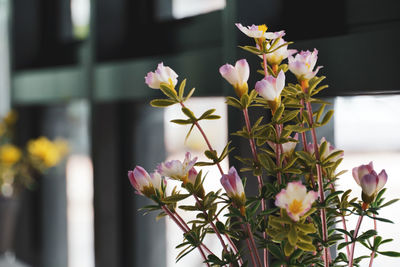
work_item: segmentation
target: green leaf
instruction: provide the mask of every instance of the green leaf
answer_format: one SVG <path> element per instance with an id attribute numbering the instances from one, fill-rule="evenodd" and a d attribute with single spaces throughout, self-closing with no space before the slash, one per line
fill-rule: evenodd
<path id="1" fill-rule="evenodd" d="M 300 224 L 300 223 L 296 225 L 298 230 L 302 232 L 307 234 L 310 233 L 315 233 L 317 229 L 315 228 L 314 224 L 310 223 L 306 224 Z"/>
<path id="2" fill-rule="evenodd" d="M 192 88 L 189 92 L 187 96 L 185 97 L 184 101 L 188 100 L 193 94 L 195 90 L 195 88 Z"/>
<path id="3" fill-rule="evenodd" d="M 204 153 L 206 157 L 212 160 L 216 160 L 218 159 L 217 152 L 215 150 L 211 151 L 210 150 L 206 150 Z"/>
<path id="4" fill-rule="evenodd" d="M 272 116 L 272 121 L 277 122 L 278 122 L 281 117 L 282 116 L 285 109 L 284 105 L 282 104 L 281 104 L 276 111 L 273 117 Z"/>
<path id="5" fill-rule="evenodd" d="M 296 151 L 295 153 L 298 157 L 311 164 L 314 164 L 315 163 L 315 159 L 307 152 L 303 151 Z"/>
<path id="6" fill-rule="evenodd" d="M 289 256 L 293 253 L 295 248 L 294 246 L 289 243 L 291 242 L 286 242 L 285 246 L 284 247 L 284 252 L 285 256 Z"/>
<path id="7" fill-rule="evenodd" d="M 300 133 L 305 132 L 309 130 L 310 130 L 310 128 L 299 126 L 301 125 L 286 125 L 288 126 L 284 126 L 288 129 L 292 131 Z"/>
<path id="8" fill-rule="evenodd" d="M 227 97 L 226 98 L 226 103 L 231 106 L 235 107 L 242 110 L 243 108 L 241 102 L 237 99 L 233 97 L 229 96 Z"/>
<path id="9" fill-rule="evenodd" d="M 258 55 L 262 55 L 262 51 L 253 46 L 238 46 L 242 49 L 254 54 Z"/>
<path id="10" fill-rule="evenodd" d="M 296 246 L 297 240 L 297 231 L 295 226 L 293 225 L 291 225 L 290 230 L 288 234 L 288 240 L 289 242 L 293 247 Z"/>
<path id="11" fill-rule="evenodd" d="M 400 199 L 395 199 L 391 200 L 380 206 L 379 208 L 382 208 L 390 205 L 398 201 Z"/>
<path id="12" fill-rule="evenodd" d="M 203 119 L 210 115 L 216 111 L 215 109 L 210 109 L 206 111 L 197 119 L 199 120 Z"/>
<path id="13" fill-rule="evenodd" d="M 391 257 L 400 257 L 400 253 L 399 252 L 391 251 L 385 251 L 381 252 L 376 252 L 379 254 Z"/>
<path id="14" fill-rule="evenodd" d="M 316 250 L 315 246 L 311 244 L 307 243 L 299 242 L 296 244 L 298 248 L 302 249 L 303 251 L 307 251 L 312 252 Z"/>
<path id="15" fill-rule="evenodd" d="M 183 108 L 181 109 L 184 114 L 188 117 L 194 121 L 197 121 L 197 119 L 194 114 L 191 110 L 185 107 L 181 107 Z"/>
<path id="16" fill-rule="evenodd" d="M 181 83 L 179 89 L 179 99 L 183 99 L 184 91 L 186 84 L 186 79 L 184 79 Z"/>
<path id="17" fill-rule="evenodd" d="M 327 124 L 333 115 L 334 111 L 333 110 L 329 110 L 325 115 L 320 124 L 322 125 L 320 126 Z"/>
<path id="18" fill-rule="evenodd" d="M 163 199 L 162 202 L 168 204 L 170 203 L 173 204 L 184 199 L 185 199 L 191 195 L 189 194 L 175 194 L 177 195 L 172 195 Z"/>
<path id="19" fill-rule="evenodd" d="M 240 100 L 241 104 L 241 105 L 243 108 L 247 108 L 250 105 L 248 93 L 247 95 L 246 93 L 242 95 Z"/>
<path id="20" fill-rule="evenodd" d="M 180 208 L 180 209 L 188 211 L 197 211 L 199 210 L 196 206 L 182 205 L 178 207 Z"/>
<path id="21" fill-rule="evenodd" d="M 175 120 L 171 120 L 170 122 L 182 125 L 186 125 L 194 123 L 189 119 L 188 120 L 178 119 L 173 119 Z"/>
<path id="22" fill-rule="evenodd" d="M 166 107 L 174 104 L 178 102 L 175 101 L 170 99 L 155 99 L 150 102 L 150 104 L 151 106 L 156 107 Z"/>
<path id="23" fill-rule="evenodd" d="M 177 96 L 175 89 L 170 88 L 168 84 L 164 83 L 161 83 L 160 85 L 160 89 L 165 95 L 171 99 L 176 101 L 179 102 Z"/>

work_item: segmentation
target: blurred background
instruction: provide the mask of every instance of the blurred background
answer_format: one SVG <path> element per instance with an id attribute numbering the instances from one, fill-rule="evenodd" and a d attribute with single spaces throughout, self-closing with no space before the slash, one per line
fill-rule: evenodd
<path id="1" fill-rule="evenodd" d="M 399 0 L 330 0 L 322 2 L 315 0 L 292 1 L 288 0 L 135 0 L 0 0 L 0 115 L 4 115 L 11 107 L 19 113 L 16 137 L 21 144 L 34 136 L 64 137 L 69 141 L 70 153 L 64 163 L 39 178 L 35 190 L 24 190 L 20 196 L 14 241 L 7 254 L 0 257 L 0 266 L 71 267 L 144 267 L 201 266 L 197 252 L 179 265 L 174 265 L 176 252 L 171 249 L 179 240 L 179 231 L 166 220 L 155 221 L 153 216 L 143 216 L 136 210 L 149 201 L 134 194 L 127 178 L 127 170 L 139 164 L 150 171 L 167 158 L 182 158 L 187 149 L 200 155 L 205 145 L 196 133 L 183 145 L 186 128 L 172 126 L 167 122 L 182 115 L 174 107 L 164 110 L 151 108 L 148 102 L 160 93 L 143 84 L 146 73 L 154 70 L 160 61 L 174 69 L 181 79 L 188 78 L 188 87 L 196 87 L 196 96 L 190 104 L 197 115 L 214 105 L 223 119 L 216 125 L 204 125 L 209 129 L 212 142 L 220 151 L 228 139 L 233 141 L 237 153 L 250 154 L 247 143 L 227 134 L 242 127 L 242 117 L 238 112 L 225 106 L 223 96 L 234 93 L 217 71 L 221 65 L 246 56 L 254 73 L 259 66 L 257 58 L 238 49 L 237 45 L 248 45 L 253 43 L 237 30 L 233 23 L 239 22 L 244 25 L 267 24 L 269 31 L 286 30 L 285 40 L 295 41 L 291 48 L 307 50 L 319 49 L 320 75 L 327 75 L 326 83 L 331 87 L 322 94 L 335 110 L 335 118 L 319 133 L 345 152 L 344 170 L 373 161 L 377 170 L 385 169 L 389 175 L 387 197 L 397 197 L 400 190 L 400 95 L 399 79 L 400 5 Z M 400 232 L 391 225 L 379 223 L 378 229 L 384 237 L 397 240 L 388 247 L 393 250 L 400 247 Z M 354 196 L 360 195 L 351 174 L 347 172 L 339 186 L 354 188 Z M 398 267 L 399 260 L 377 257 L 376 266 Z M 399 225 L 398 204 L 384 214 Z M 219 178 L 216 174 L 206 187 L 217 188 Z M 232 157 L 223 168 L 240 165 Z M 261 77 L 253 75 L 250 87 Z M 265 111 L 257 110 L 250 115 L 257 116 Z"/>

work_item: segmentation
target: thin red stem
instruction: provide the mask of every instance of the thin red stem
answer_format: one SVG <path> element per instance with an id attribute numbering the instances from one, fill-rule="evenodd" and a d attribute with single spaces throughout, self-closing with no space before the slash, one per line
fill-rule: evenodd
<path id="1" fill-rule="evenodd" d="M 212 220 L 210 220 L 209 223 L 212 228 L 217 236 L 222 246 L 224 251 L 227 253 L 228 253 L 228 251 L 226 247 L 226 245 L 222 237 Z M 199 205 L 200 208 L 202 208 L 202 205 L 200 201 L 196 195 L 194 193 L 193 195 L 196 201 L 197 205 Z M 208 218 L 208 215 L 206 211 L 204 210 L 202 210 L 202 211 L 205 216 L 205 218 Z"/>
<path id="2" fill-rule="evenodd" d="M 185 233 L 189 232 L 181 225 L 179 221 L 174 215 L 166 206 L 162 206 L 162 208 L 169 216 L 181 229 L 184 233 Z M 207 259 L 207 258 L 201 246 L 205 246 L 203 245 L 201 245 L 197 247 L 205 262 Z M 209 267 L 211 267 L 209 263 L 206 262 L 205 264 Z"/>
<path id="3" fill-rule="evenodd" d="M 276 156 L 276 164 L 279 169 L 280 167 L 280 156 L 282 151 L 280 150 L 281 146 L 278 144 L 276 144 L 275 152 Z M 281 173 L 279 170 L 277 173 L 277 181 L 279 185 L 283 182 L 282 181 Z M 277 125 L 276 123 L 275 127 L 277 135 L 277 138 L 279 141 L 280 137 L 280 131 L 278 123 Z"/>
<path id="4" fill-rule="evenodd" d="M 355 229 L 354 231 L 353 238 L 355 239 L 357 237 L 362 221 L 363 217 L 364 216 L 360 215 Z M 353 267 L 354 255 L 355 246 L 356 242 L 355 241 L 352 245 L 351 249 L 351 253 L 349 261 L 349 267 Z"/>
<path id="5" fill-rule="evenodd" d="M 308 113 L 309 123 L 310 128 L 311 126 L 311 132 L 316 160 L 319 161 L 320 159 L 319 151 L 315 129 L 316 128 L 312 128 L 313 124 L 313 116 L 311 104 L 307 101 L 306 105 Z M 324 188 L 323 180 L 322 175 L 322 170 L 321 165 L 317 163 L 316 165 L 318 182 L 318 187 L 319 197 L 322 204 L 325 201 Z M 323 241 L 326 242 L 328 237 L 326 217 L 326 212 L 325 208 L 322 208 L 320 213 L 322 228 Z M 328 248 L 324 247 L 324 261 L 325 267 L 329 267 L 329 257 Z"/>
<path id="6" fill-rule="evenodd" d="M 374 258 L 375 256 L 375 251 L 372 251 L 370 256 L 370 260 L 369 267 L 372 267 Z M 377 215 L 373 214 L 374 220 L 373 218 L 374 226 L 374 230 L 377 231 L 377 223 L 375 217 Z M 376 237 L 377 236 L 374 236 L 374 242 Z"/>
<path id="7" fill-rule="evenodd" d="M 302 132 L 301 135 L 303 146 L 303 150 L 306 152 L 308 152 L 307 142 L 306 133 L 304 132 Z M 302 106 L 300 109 L 300 120 L 302 121 L 303 114 L 304 108 L 303 109 L 304 104 L 304 100 L 302 99 L 301 98 L 300 102 Z M 316 187 L 314 177 L 312 172 L 310 172 L 310 178 L 312 185 L 313 189 L 316 190 L 317 190 Z M 304 123 L 301 123 L 301 125 L 304 129 Z"/>
<path id="8" fill-rule="evenodd" d="M 346 232 L 347 231 L 346 220 L 345 221 L 345 216 L 342 215 L 341 218 L 342 216 L 342 220 L 343 228 Z M 349 245 L 346 245 L 346 250 L 348 259 L 350 256 L 350 250 Z M 348 243 L 348 236 L 346 235 L 344 235 L 345 239 L 345 242 Z"/>
<path id="9" fill-rule="evenodd" d="M 261 260 L 258 252 L 257 247 L 255 243 L 254 237 L 251 230 L 250 225 L 249 223 L 246 223 L 247 230 L 251 243 L 254 253 L 255 254 L 258 265 L 258 266 L 262 266 Z"/>
<path id="10" fill-rule="evenodd" d="M 210 142 L 209 141 L 201 126 L 200 126 L 198 122 L 196 122 L 194 123 L 196 127 L 197 127 L 204 139 L 210 151 L 213 151 L 213 149 Z M 218 163 L 216 164 L 222 176 L 224 173 L 220 164 Z M 180 102 L 181 106 L 184 107 L 186 106 L 182 103 L 184 102 Z"/>
<path id="11" fill-rule="evenodd" d="M 258 156 L 255 144 L 254 138 L 249 138 L 250 145 L 254 161 L 257 163 L 259 162 Z M 251 133 L 251 125 L 249 117 L 247 108 L 246 107 L 243 111 L 244 116 L 247 129 L 248 132 Z M 264 267 L 268 267 L 269 266 L 268 259 L 268 252 L 266 248 L 265 249 L 264 247 L 263 252 Z M 260 192 L 261 192 L 263 185 L 263 181 L 261 176 L 257 176 L 258 184 Z M 262 198 L 261 201 L 261 207 L 262 211 L 266 211 L 266 203 L 264 198 Z M 265 231 L 264 230 L 263 235 L 264 240 L 266 240 L 267 239 L 267 235 Z"/>

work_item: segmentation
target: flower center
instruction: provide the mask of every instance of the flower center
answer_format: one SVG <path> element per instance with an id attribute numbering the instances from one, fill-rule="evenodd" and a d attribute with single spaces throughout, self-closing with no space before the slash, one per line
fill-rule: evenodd
<path id="1" fill-rule="evenodd" d="M 296 198 L 289 206 L 289 211 L 293 214 L 297 214 L 301 212 L 302 210 L 303 212 L 302 202 L 297 200 Z"/>
<path id="2" fill-rule="evenodd" d="M 258 30 L 262 32 L 263 35 L 267 30 L 268 29 L 266 25 L 264 24 L 262 25 L 258 25 Z"/>

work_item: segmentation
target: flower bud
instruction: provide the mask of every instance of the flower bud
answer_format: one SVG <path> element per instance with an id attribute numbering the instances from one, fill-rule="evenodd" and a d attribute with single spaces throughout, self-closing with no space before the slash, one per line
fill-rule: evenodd
<path id="1" fill-rule="evenodd" d="M 327 143 L 327 146 L 324 152 L 320 156 L 321 160 L 323 160 L 331 154 L 337 151 L 341 151 L 332 145 L 331 146 L 330 142 L 325 139 L 325 137 L 322 137 L 319 144 L 318 145 L 318 150 L 324 141 L 325 142 Z M 330 159 L 329 162 L 335 162 L 344 156 L 344 154 L 343 152 Z M 315 153 L 314 146 L 312 143 L 308 143 L 307 148 L 308 152 L 312 153 L 311 154 Z"/>
<path id="2" fill-rule="evenodd" d="M 159 173 L 155 172 L 150 175 L 148 173 L 145 169 L 140 166 L 136 166 L 134 170 L 132 171 L 133 170 L 128 171 L 128 177 L 132 186 L 135 188 L 138 194 L 143 195 L 150 197 L 156 194 L 155 190 L 157 190 L 161 195 L 162 191 L 162 179 Z"/>
<path id="3" fill-rule="evenodd" d="M 313 191 L 308 192 L 305 186 L 301 182 L 297 181 L 288 183 L 286 189 L 282 189 L 280 193 L 278 193 L 276 197 L 275 204 L 277 207 L 284 208 L 291 219 L 296 222 L 300 220 L 300 217 L 304 215 L 308 211 L 310 210 L 314 202 L 318 197 L 317 192 Z"/>
<path id="4" fill-rule="evenodd" d="M 229 174 L 223 174 L 220 180 L 220 181 L 226 192 L 229 198 L 231 198 L 235 205 L 237 205 L 239 208 L 246 205 L 246 198 L 242 181 L 239 176 L 235 168 L 231 167 L 228 173 Z"/>
<path id="5" fill-rule="evenodd" d="M 383 188 L 387 181 L 387 175 L 385 170 L 383 170 L 378 174 L 374 171 L 372 161 L 367 165 L 361 165 L 357 167 L 353 168 L 352 173 L 354 178 L 356 182 L 362 189 L 362 199 L 366 204 L 370 204 L 375 198 L 378 192 Z"/>
<path id="6" fill-rule="evenodd" d="M 150 72 L 146 75 L 145 80 L 145 82 L 150 88 L 155 89 L 160 89 L 160 87 L 161 83 L 165 83 L 168 84 L 171 89 L 174 89 L 176 84 L 177 84 L 177 79 L 178 75 L 175 72 L 175 71 L 168 67 L 163 65 L 162 61 L 161 63 L 159 63 L 157 68 L 154 72 Z"/>
<path id="7" fill-rule="evenodd" d="M 231 64 L 226 64 L 220 67 L 219 71 L 222 77 L 226 79 L 234 88 L 236 93 L 239 98 L 244 94 L 248 92 L 248 86 L 247 82 L 249 78 L 250 70 L 249 66 L 246 60 L 245 59 L 241 59 L 236 62 L 235 66 L 229 65 Z"/>

